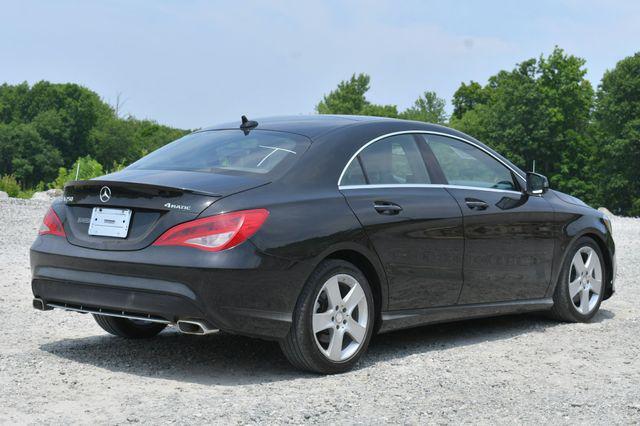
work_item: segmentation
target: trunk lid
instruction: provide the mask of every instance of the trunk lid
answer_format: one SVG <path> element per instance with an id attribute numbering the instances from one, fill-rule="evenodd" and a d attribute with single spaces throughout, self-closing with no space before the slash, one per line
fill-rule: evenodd
<path id="1" fill-rule="evenodd" d="M 222 197 L 263 185 L 269 181 L 243 176 L 234 176 L 209 173 L 177 171 L 125 170 L 93 180 L 71 182 L 65 186 L 64 194 L 65 212 L 64 223 L 68 241 L 73 245 L 102 250 L 138 250 L 148 246 L 168 229 L 180 223 L 195 219 L 203 210 Z M 90 235 L 89 228 L 94 208 L 131 209 L 131 215 L 126 238 Z"/>

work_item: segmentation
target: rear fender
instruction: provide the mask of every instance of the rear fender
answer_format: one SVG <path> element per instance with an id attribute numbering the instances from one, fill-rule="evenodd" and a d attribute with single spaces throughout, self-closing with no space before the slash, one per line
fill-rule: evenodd
<path id="1" fill-rule="evenodd" d="M 385 311 L 388 306 L 388 284 L 387 277 L 382 264 L 379 258 L 373 249 L 357 243 L 348 242 L 336 244 L 326 249 L 312 260 L 313 270 L 323 261 L 329 258 L 341 258 L 349 261 L 348 253 L 357 253 L 360 257 L 365 258 L 369 265 L 373 268 L 373 272 L 378 282 L 380 294 L 380 311 Z M 368 238 L 363 233 L 363 238 Z M 367 271 L 362 271 L 367 275 Z"/>

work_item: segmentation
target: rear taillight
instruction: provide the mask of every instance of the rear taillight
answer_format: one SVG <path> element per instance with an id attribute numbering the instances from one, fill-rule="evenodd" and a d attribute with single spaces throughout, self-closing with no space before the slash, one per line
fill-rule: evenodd
<path id="1" fill-rule="evenodd" d="M 160 246 L 186 246 L 214 252 L 231 248 L 240 244 L 253 235 L 261 226 L 269 215 L 267 209 L 255 209 L 216 215 L 180 224 L 168 230 L 157 239 L 153 245 Z"/>
<path id="2" fill-rule="evenodd" d="M 40 235 L 48 235 L 65 236 L 65 232 L 61 222 L 54 210 L 50 207 L 46 214 L 40 227 L 38 233 Z"/>

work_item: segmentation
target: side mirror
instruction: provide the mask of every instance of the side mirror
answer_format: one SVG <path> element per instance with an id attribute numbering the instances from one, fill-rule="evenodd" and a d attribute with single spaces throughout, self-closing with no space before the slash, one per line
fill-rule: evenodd
<path id="1" fill-rule="evenodd" d="M 543 175 L 537 173 L 531 172 L 527 172 L 526 177 L 526 193 L 529 195 L 540 195 L 545 193 L 549 188 L 549 183 L 547 178 Z"/>

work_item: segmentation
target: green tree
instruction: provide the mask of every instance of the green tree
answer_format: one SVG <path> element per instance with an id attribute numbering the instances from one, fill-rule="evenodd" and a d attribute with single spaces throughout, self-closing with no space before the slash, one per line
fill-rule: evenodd
<path id="1" fill-rule="evenodd" d="M 438 97 L 436 93 L 432 91 L 425 91 L 424 94 L 415 101 L 413 106 L 407 109 L 398 116 L 403 119 L 427 122 L 438 124 L 443 124 L 447 122 L 447 115 L 445 109 L 446 103 L 444 99 Z"/>
<path id="2" fill-rule="evenodd" d="M 91 130 L 96 124 L 100 115 L 112 113 L 110 107 L 100 100 L 99 96 L 88 89 L 76 84 L 55 84 L 44 81 L 36 82 L 31 88 L 20 85 L 14 88 L 10 86 L 4 87 L 13 98 L 12 121 L 24 123 L 41 122 L 40 129 L 51 123 L 55 124 L 55 130 L 52 134 L 55 138 L 51 140 L 47 139 L 47 135 L 41 135 L 48 143 L 55 147 L 68 162 L 88 152 L 89 146 L 88 136 Z M 0 98 L 3 98 L 3 90 L 0 90 Z"/>
<path id="3" fill-rule="evenodd" d="M 373 116 L 393 118 L 398 118 L 398 111 L 396 105 L 387 105 L 367 104 L 358 114 L 360 115 Z"/>
<path id="4" fill-rule="evenodd" d="M 148 120 L 138 120 L 132 117 L 121 119 L 114 116 L 107 116 L 102 118 L 92 132 L 89 138 L 91 148 L 90 152 L 100 163 L 111 169 L 114 164 L 129 164 L 164 145 L 185 135 L 188 131 L 167 127 Z"/>
<path id="5" fill-rule="evenodd" d="M 353 74 L 350 79 L 339 83 L 337 88 L 324 97 L 316 106 L 316 111 L 320 114 L 334 114 L 375 116 L 423 121 L 435 123 L 446 123 L 445 101 L 432 92 L 427 91 L 415 101 L 414 105 L 401 113 L 399 113 L 396 105 L 389 104 L 385 105 L 373 104 L 366 99 L 366 94 L 370 87 L 370 77 L 366 74 Z"/>
<path id="6" fill-rule="evenodd" d="M 614 212 L 640 216 L 640 51 L 618 62 L 614 69 L 605 73 L 598 89 L 595 115 L 594 136 L 598 150 L 598 167 L 601 174 L 600 200 Z"/>
<path id="7" fill-rule="evenodd" d="M 105 116 L 100 119 L 97 126 L 92 131 L 89 137 L 91 149 L 90 154 L 100 163 L 108 167 L 115 163 L 125 162 L 127 164 L 139 157 L 139 153 L 135 146 L 135 131 L 132 125 L 125 120 L 119 119 L 114 116 Z"/>
<path id="8" fill-rule="evenodd" d="M 548 175 L 554 187 L 585 199 L 589 202 L 594 202 L 595 184 L 592 174 L 595 149 L 592 139 L 588 137 L 590 120 L 594 97 L 593 87 L 585 77 L 584 59 L 567 54 L 557 46 L 549 56 L 522 62 L 512 71 L 501 71 L 490 78 L 486 86 L 480 88 L 473 83 L 461 86 L 454 97 L 455 109 L 451 122 L 452 126 L 476 137 L 502 153 L 524 169 L 530 169 L 535 159 L 537 170 Z"/>
<path id="9" fill-rule="evenodd" d="M 370 103 L 365 96 L 370 87 L 370 76 L 361 73 L 357 75 L 353 74 L 349 80 L 340 82 L 337 89 L 324 96 L 322 101 L 317 104 L 316 111 L 320 114 L 368 115 L 372 116 L 397 117 L 398 115 L 397 107 L 394 105 L 379 105 Z"/>
<path id="10" fill-rule="evenodd" d="M 41 81 L 31 86 L 25 82 L 17 85 L 0 84 L 0 175 L 13 175 L 25 190 L 40 182 L 50 182 L 56 179 L 60 167 L 72 169 L 74 159 L 90 155 L 109 168 L 121 167 L 134 161 L 142 156 L 183 135 L 186 131 L 163 126 L 148 120 L 138 120 L 132 117 L 119 118 L 114 109 L 100 99 L 98 95 L 90 90 L 76 84 L 57 84 Z"/>
<path id="11" fill-rule="evenodd" d="M 463 82 L 453 95 L 452 103 L 454 108 L 453 116 L 459 119 L 467 112 L 473 110 L 478 105 L 485 104 L 488 100 L 487 92 L 478 82 L 471 81 L 468 85 Z"/>
<path id="12" fill-rule="evenodd" d="M 0 124 L 0 172 L 4 174 L 11 174 L 26 188 L 31 186 L 52 176 L 63 163 L 62 157 L 57 149 L 47 143 L 38 133 L 31 124 Z"/>
<path id="13" fill-rule="evenodd" d="M 129 118 L 127 121 L 131 123 L 135 130 L 134 134 L 135 138 L 135 148 L 136 154 L 135 158 L 130 158 L 129 162 L 134 161 L 147 154 L 163 146 L 168 143 L 184 136 L 190 132 L 189 130 L 176 129 L 163 125 L 151 120 L 140 120 Z"/>
<path id="14" fill-rule="evenodd" d="M 30 123 L 42 139 L 52 146 L 59 150 L 64 150 L 64 154 L 68 154 L 72 130 L 72 125 L 67 121 L 64 111 L 52 109 L 50 110 L 42 111 L 31 120 Z"/>
<path id="15" fill-rule="evenodd" d="M 351 78 L 347 81 L 341 81 L 338 85 L 337 89 L 324 96 L 322 102 L 321 100 L 315 108 L 319 114 L 342 114 L 353 115 L 360 114 L 369 103 L 364 97 L 370 86 L 370 76 L 361 73 L 357 75 L 353 74 Z"/>

